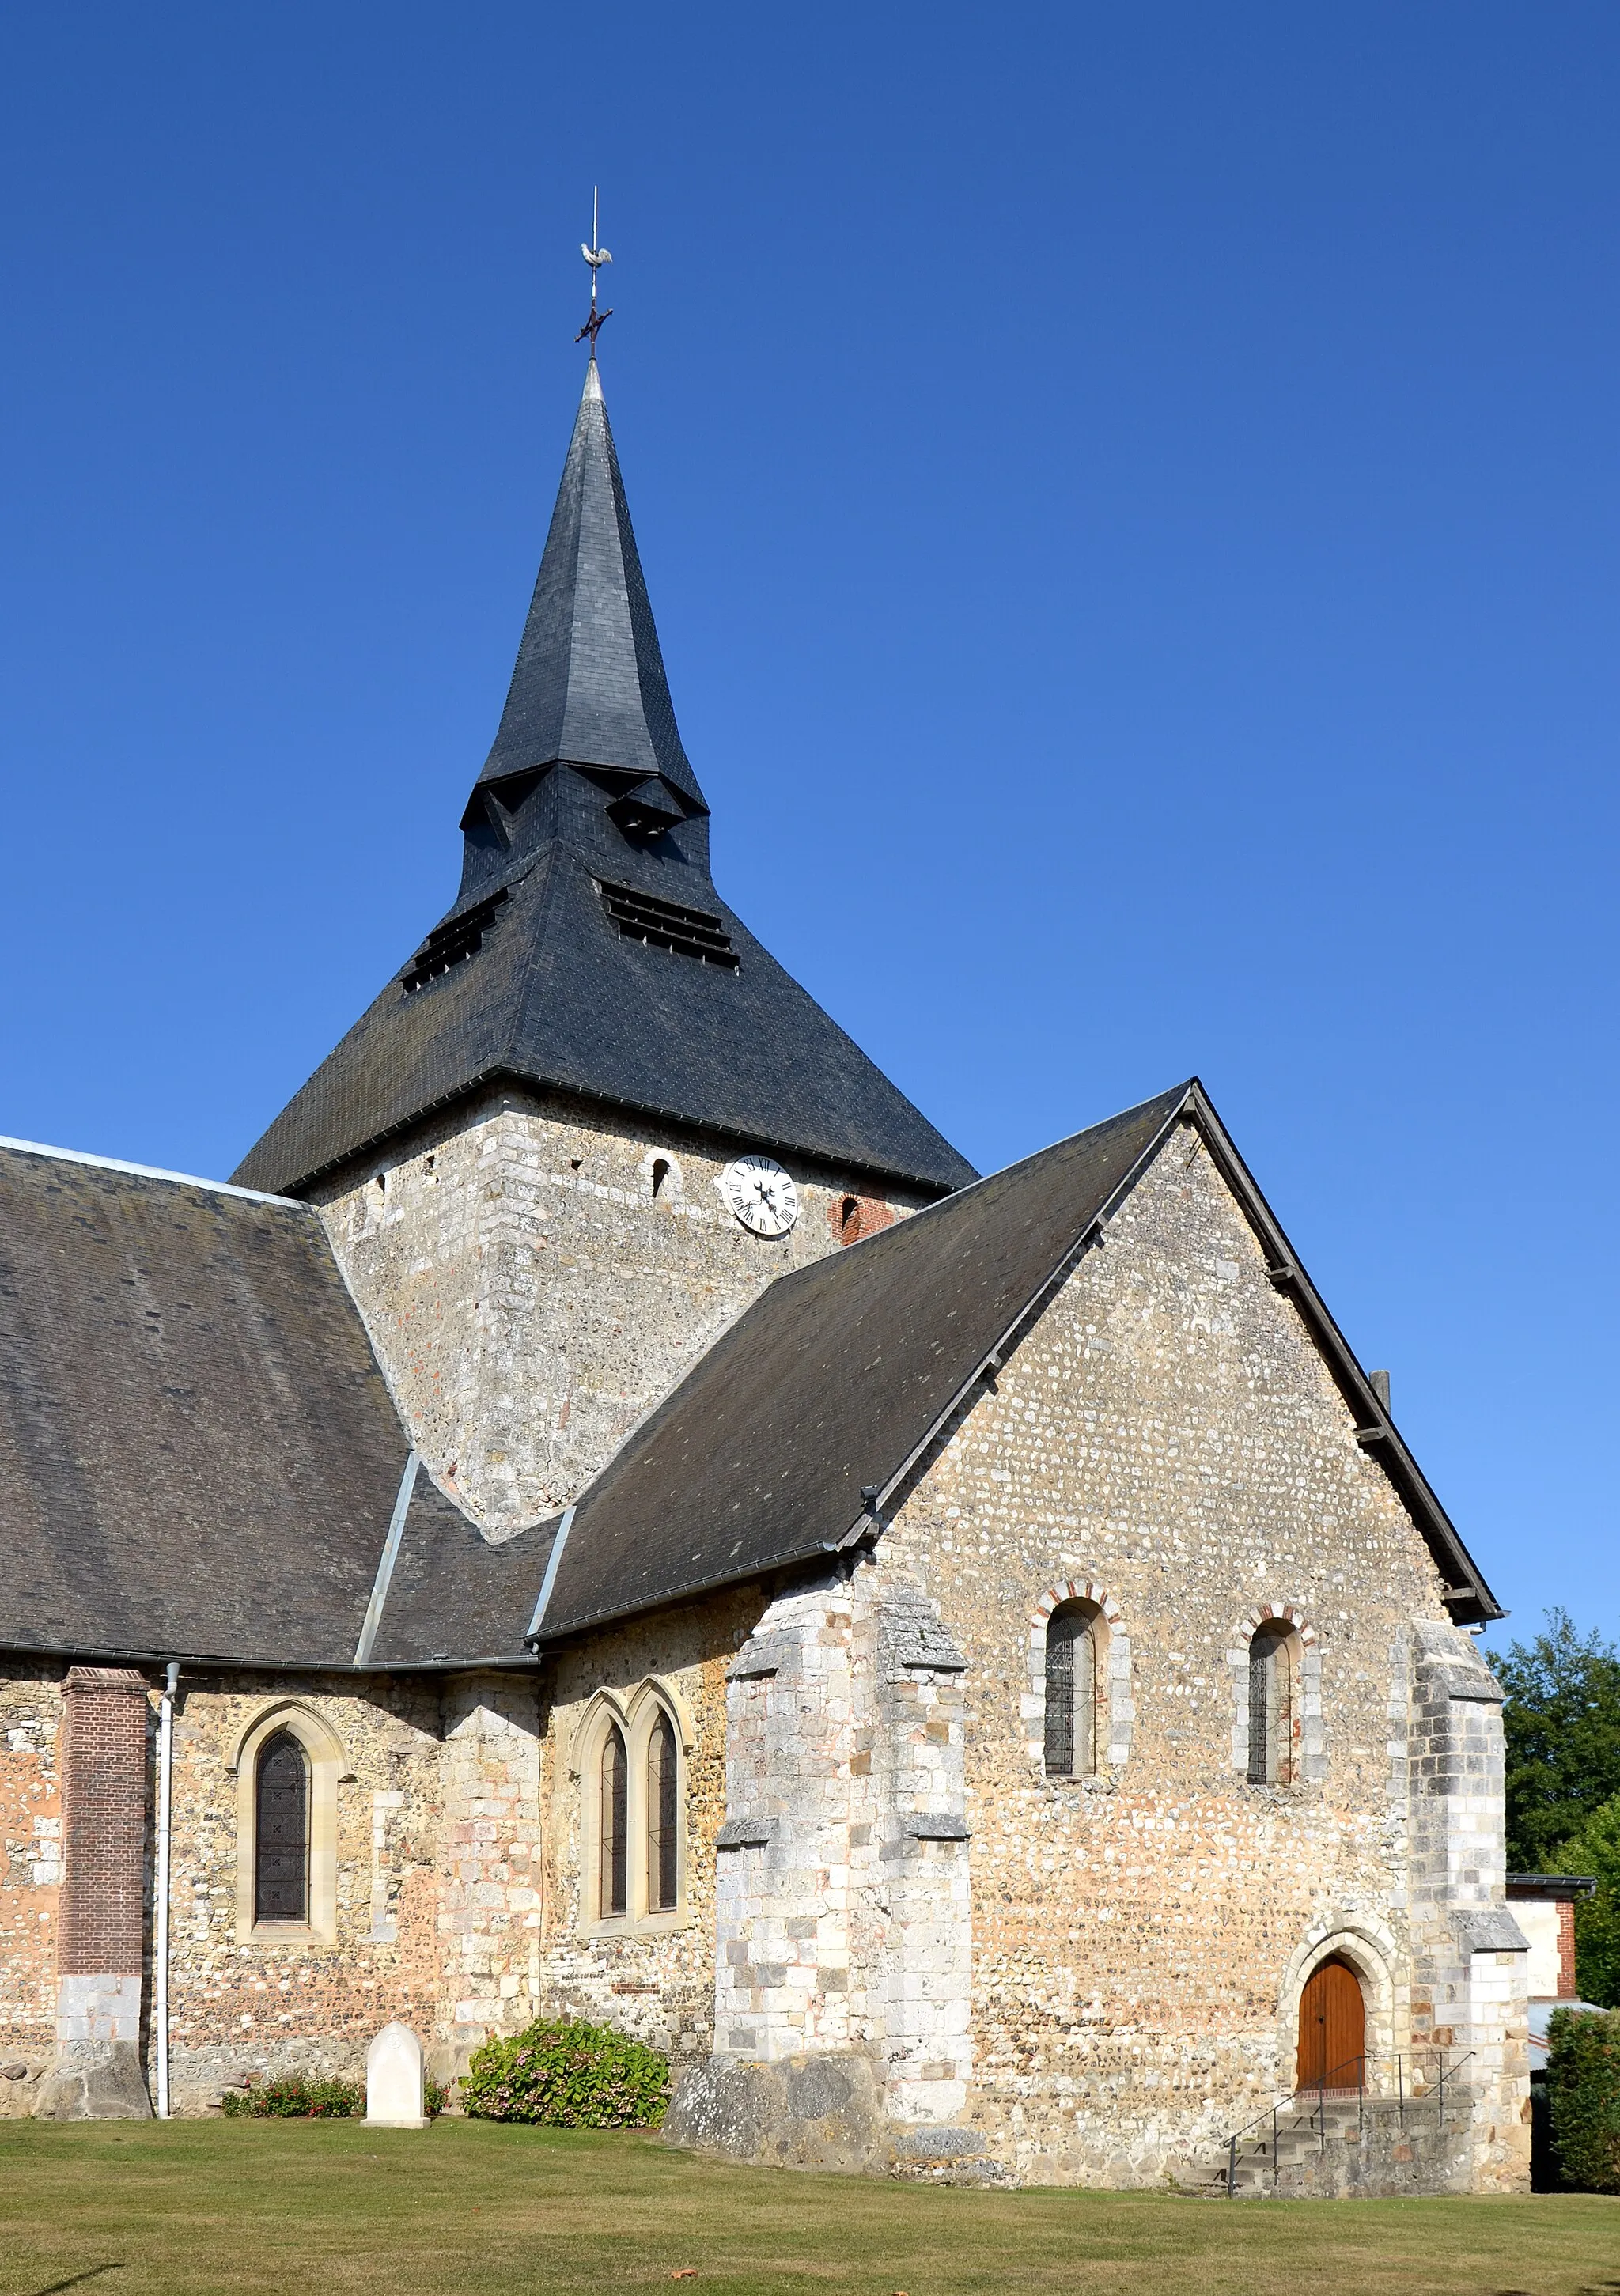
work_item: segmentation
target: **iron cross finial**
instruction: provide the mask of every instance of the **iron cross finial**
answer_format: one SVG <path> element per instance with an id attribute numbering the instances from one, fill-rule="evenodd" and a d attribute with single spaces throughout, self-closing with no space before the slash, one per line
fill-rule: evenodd
<path id="1" fill-rule="evenodd" d="M 597 280 L 600 266 L 613 262 L 612 253 L 599 245 L 598 209 L 599 205 L 598 188 L 593 186 L 593 224 L 592 239 L 589 246 L 581 242 L 581 253 L 591 271 L 591 299 L 589 314 L 584 325 L 574 339 L 576 342 L 588 338 L 593 358 L 597 334 L 613 313 L 612 308 L 599 312 L 597 306 Z"/>

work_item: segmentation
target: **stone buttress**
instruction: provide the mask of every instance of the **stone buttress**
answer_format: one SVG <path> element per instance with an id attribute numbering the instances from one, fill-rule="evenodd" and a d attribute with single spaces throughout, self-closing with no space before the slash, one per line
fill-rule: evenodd
<path id="1" fill-rule="evenodd" d="M 962 1656 L 915 1585 L 878 1556 L 843 1566 L 772 1603 L 729 1671 L 726 1817 L 717 1845 L 714 2055 L 684 2077 L 670 2120 L 673 2139 L 776 2164 L 871 2169 L 973 2153 L 983 2148 L 974 2133 L 952 2125 L 968 2095 L 971 1924 L 963 1771 Z"/>
<path id="2" fill-rule="evenodd" d="M 1503 1693 L 1468 1635 L 1448 1625 L 1420 1623 L 1415 1627 L 1409 1733 L 1410 1915 L 1414 2054 L 1432 2081 L 1442 2067 L 1469 2101 L 1467 2152 L 1454 2163 L 1453 2178 L 1462 2190 L 1521 2189 L 1529 2161 L 1527 1943 L 1505 1901 Z"/>

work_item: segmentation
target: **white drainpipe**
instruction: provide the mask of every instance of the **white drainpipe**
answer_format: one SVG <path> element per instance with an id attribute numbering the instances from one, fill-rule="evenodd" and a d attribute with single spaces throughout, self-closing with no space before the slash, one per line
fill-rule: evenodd
<path id="1" fill-rule="evenodd" d="M 154 1878 L 153 2023 L 155 2048 L 156 2115 L 160 2119 L 169 2118 L 169 1946 L 173 1707 L 180 1669 L 177 1661 L 169 1661 L 160 1708 L 155 1874 Z"/>

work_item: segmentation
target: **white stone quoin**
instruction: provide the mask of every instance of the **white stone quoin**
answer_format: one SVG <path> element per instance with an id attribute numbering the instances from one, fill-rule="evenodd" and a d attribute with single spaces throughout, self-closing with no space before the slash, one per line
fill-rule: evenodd
<path id="1" fill-rule="evenodd" d="M 415 2032 L 401 2021 L 394 2021 L 381 2030 L 369 2046 L 366 2062 L 366 2120 L 372 2124 L 419 2128 L 426 2126 L 424 2101 L 423 2048 Z"/>

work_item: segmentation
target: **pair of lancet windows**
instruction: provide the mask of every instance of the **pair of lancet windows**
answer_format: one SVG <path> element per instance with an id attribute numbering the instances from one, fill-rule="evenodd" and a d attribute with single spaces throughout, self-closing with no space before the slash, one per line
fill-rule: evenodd
<path id="1" fill-rule="evenodd" d="M 671 1716 L 656 1703 L 639 1728 L 610 1712 L 599 1729 L 588 1788 L 594 1800 L 594 1869 L 587 1887 L 588 1918 L 601 1923 L 675 1914 L 680 1909 L 682 1892 L 681 1763 L 678 1736 Z"/>
<path id="2" fill-rule="evenodd" d="M 1098 1766 L 1099 1716 L 1106 1685 L 1107 1621 L 1101 1605 L 1082 1598 L 1070 1598 L 1054 1607 L 1045 1628 L 1044 1680 L 1044 1767 L 1047 1775 L 1059 1780 L 1095 1775 Z M 1291 1784 L 1299 1777 L 1303 1640 L 1297 1626 L 1289 1619 L 1262 1620 L 1249 1640 L 1246 1677 L 1247 1782 L 1257 1784 Z"/>

